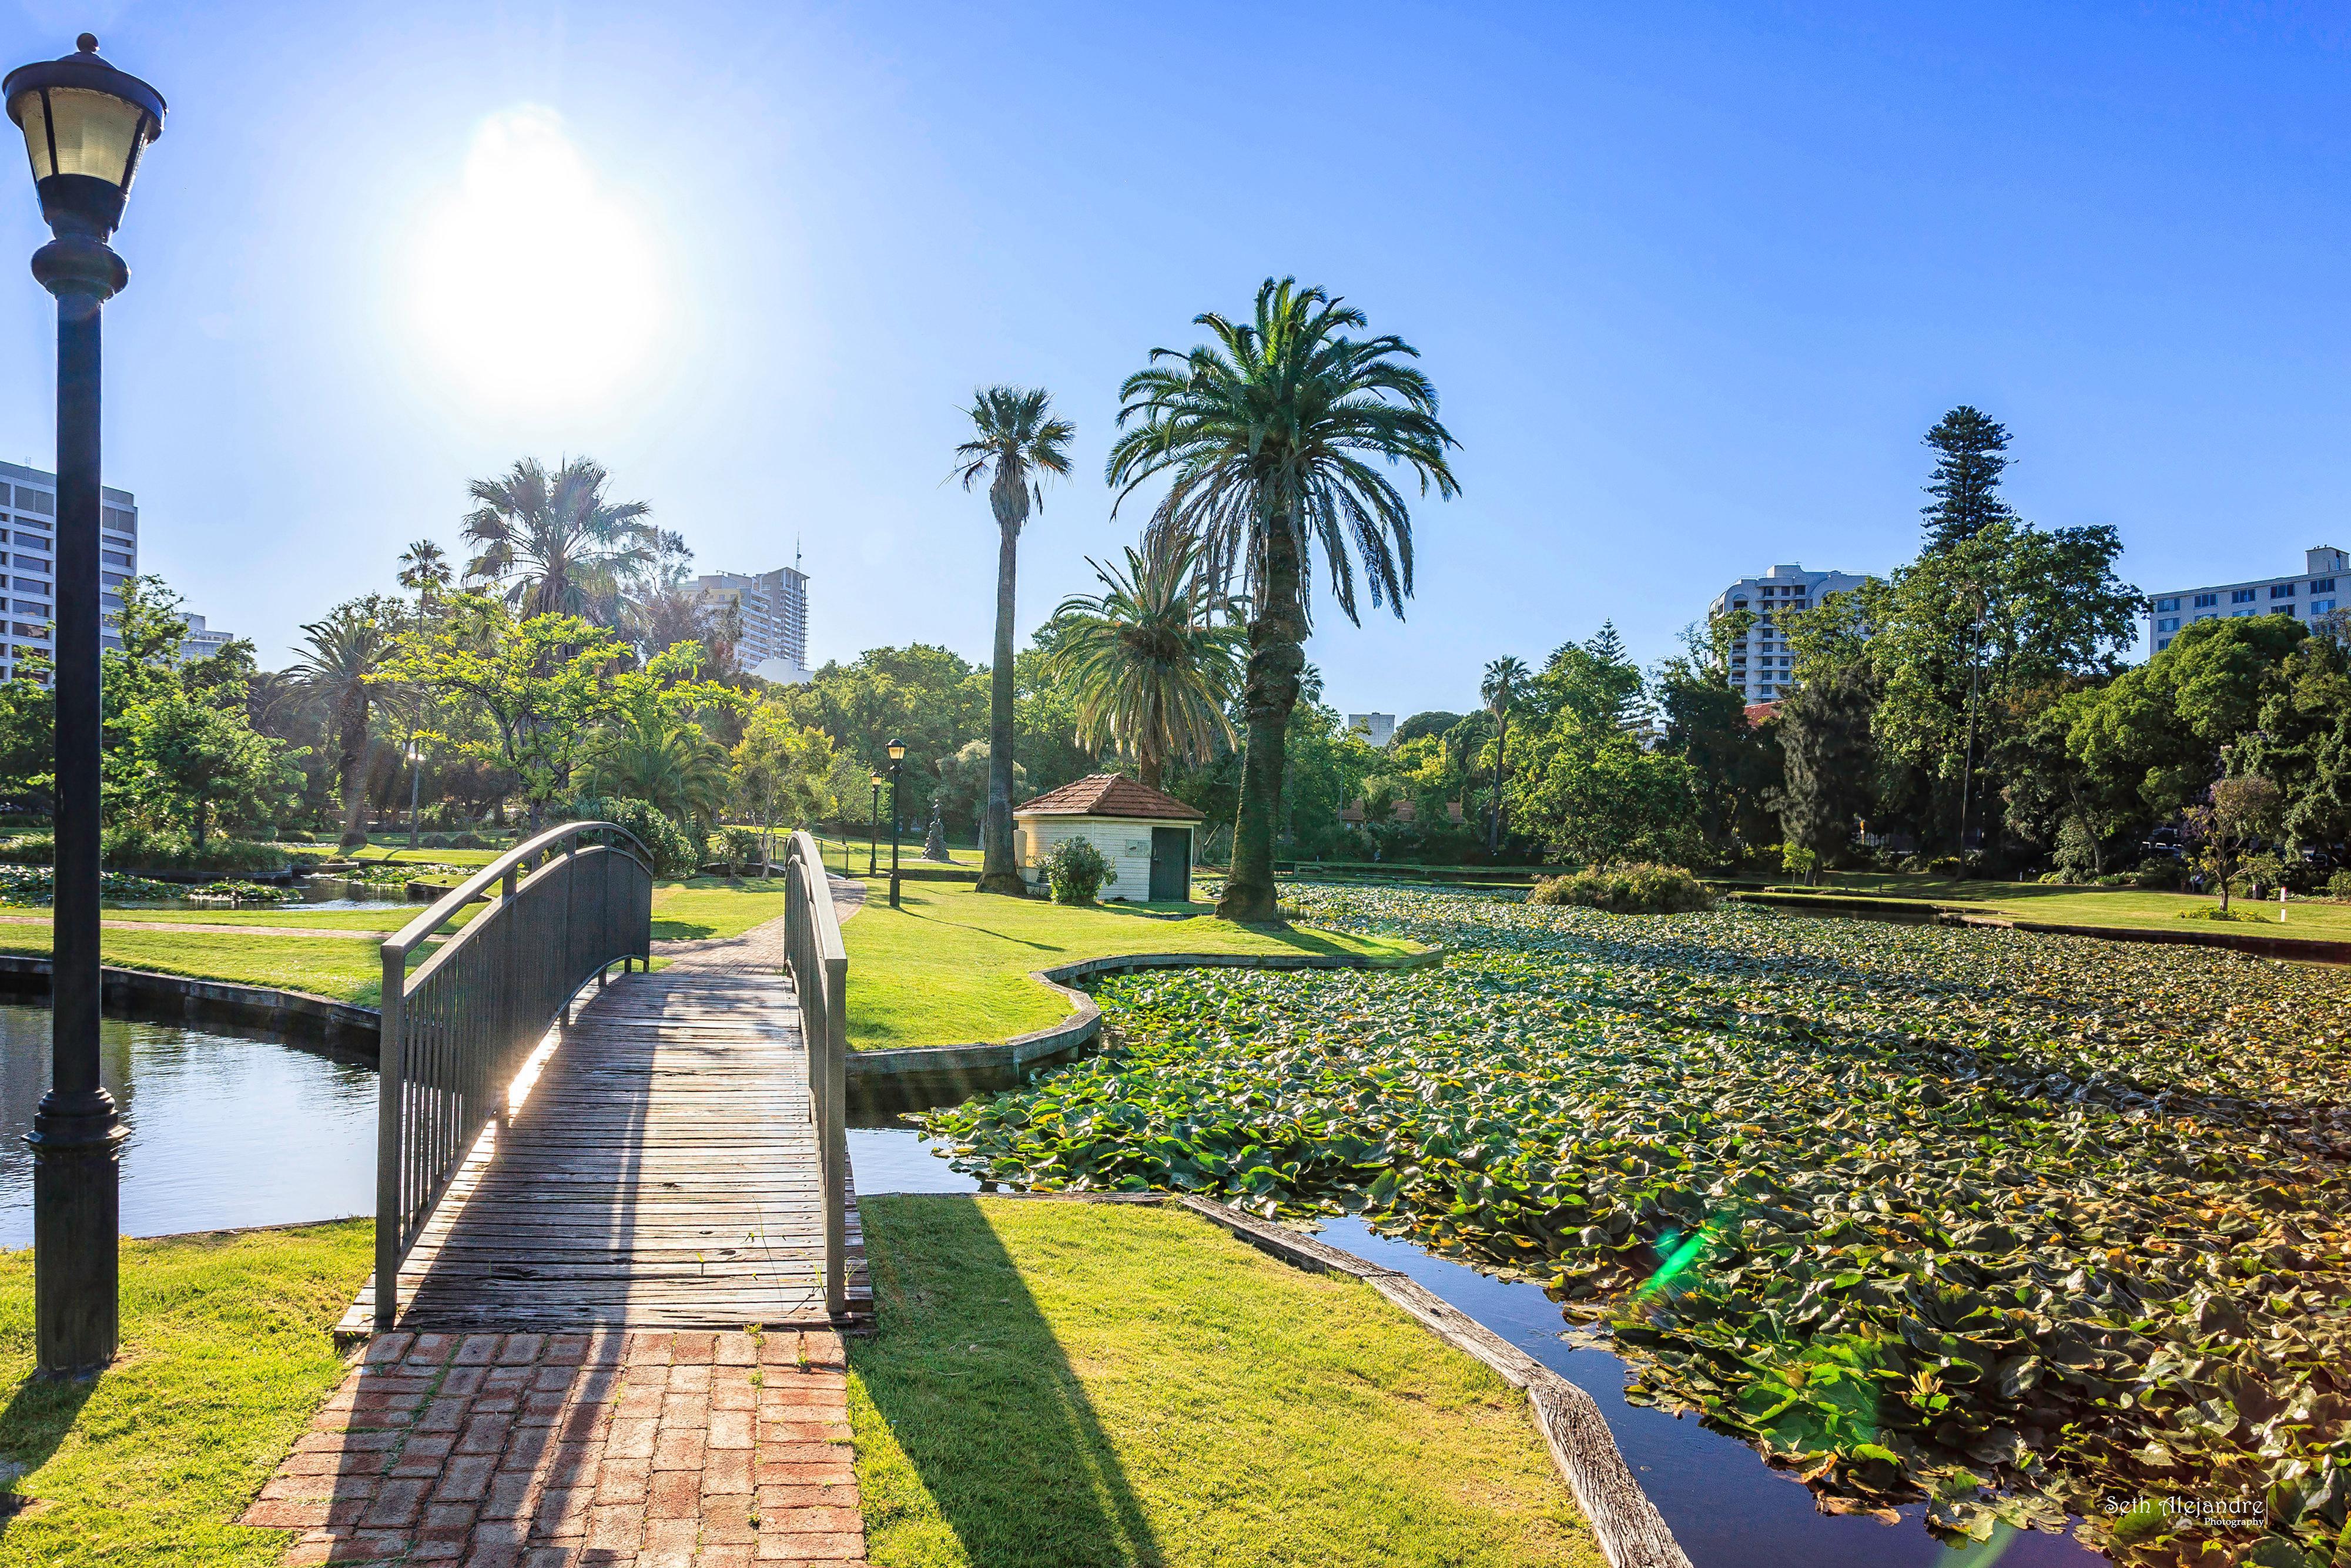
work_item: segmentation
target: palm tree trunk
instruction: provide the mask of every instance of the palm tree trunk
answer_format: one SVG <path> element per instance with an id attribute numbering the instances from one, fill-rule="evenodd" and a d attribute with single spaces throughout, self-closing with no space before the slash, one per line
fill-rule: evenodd
<path id="1" fill-rule="evenodd" d="M 1498 713 L 1498 736 L 1495 798 L 1489 821 L 1489 857 L 1498 857 L 1502 823 L 1504 775 L 1504 752 L 1507 732 L 1506 721 Z"/>
<path id="2" fill-rule="evenodd" d="M 1147 753 L 1138 758 L 1138 771 L 1141 784 L 1157 790 L 1161 786 L 1163 770 L 1160 759 L 1155 755 Z"/>
<path id="3" fill-rule="evenodd" d="M 999 562 L 990 709 L 988 790 L 985 812 L 982 873 L 977 885 L 978 892 L 1025 897 L 1026 886 L 1013 855 L 1011 799 L 1013 784 L 1015 586 L 1018 535 L 1012 528 L 999 525 Z"/>
<path id="4" fill-rule="evenodd" d="M 1273 923 L 1280 915 L 1272 866 L 1286 758 L 1286 729 L 1300 690 L 1304 628 L 1299 609 L 1300 563 L 1288 517 L 1268 518 L 1261 602 L 1249 628 L 1249 645 L 1243 697 L 1246 724 L 1243 765 L 1229 878 L 1217 911 L 1220 917 L 1239 922 Z"/>
<path id="5" fill-rule="evenodd" d="M 343 819 L 340 845 L 348 848 L 366 841 L 361 821 L 365 807 L 366 764 L 370 747 L 367 712 L 363 697 L 360 702 L 345 702 L 340 728 L 340 758 L 342 773 Z"/>

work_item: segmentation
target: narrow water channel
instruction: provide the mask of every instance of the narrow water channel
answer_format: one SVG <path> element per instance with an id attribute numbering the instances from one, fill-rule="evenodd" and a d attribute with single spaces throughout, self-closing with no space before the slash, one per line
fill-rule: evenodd
<path id="1" fill-rule="evenodd" d="M 266 1040 L 190 1028 L 107 1019 L 101 1028 L 101 1073 L 130 1130 L 122 1151 L 121 1225 L 135 1236 L 326 1219 L 372 1212 L 377 1076 L 368 1061 Z M 0 1003 L 0 1248 L 19 1249 L 32 1244 L 32 1158 L 22 1139 L 50 1082 L 50 1013 L 45 1006 Z"/>
<path id="2" fill-rule="evenodd" d="M 2087 1568 L 2108 1561 L 2074 1540 L 2031 1532 L 2009 1533 L 1973 1550 L 1946 1549 L 1924 1528 L 1922 1506 L 1903 1509 L 1901 1524 L 1820 1513 L 1804 1486 L 1767 1467 L 1747 1445 L 1688 1419 L 1625 1402 L 1625 1364 L 1612 1351 L 1563 1339 L 1567 1322 L 1559 1308 L 1531 1283 L 1499 1280 L 1374 1233 L 1358 1218 L 1327 1220 L 1320 1235 L 1332 1245 L 1404 1274 L 1586 1390 L 1598 1404 L 1625 1458 L 1697 1568 Z M 858 1192 L 977 1192 L 977 1181 L 951 1170 L 934 1146 L 911 1129 L 858 1128 L 848 1133 L 853 1179 Z"/>

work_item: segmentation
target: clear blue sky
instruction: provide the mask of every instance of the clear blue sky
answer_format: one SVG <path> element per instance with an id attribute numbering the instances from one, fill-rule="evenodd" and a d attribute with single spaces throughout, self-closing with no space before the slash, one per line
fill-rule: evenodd
<path id="1" fill-rule="evenodd" d="M 193 5 L 29 0 L 5 29 L 12 62 L 63 53 L 83 26 L 172 104 L 119 238 L 134 283 L 109 310 L 108 480 L 140 496 L 147 566 L 279 664 L 298 625 L 340 596 L 383 584 L 409 538 L 456 539 L 465 482 L 524 455 L 592 454 L 715 567 L 763 570 L 806 551 L 815 662 L 916 638 L 985 655 L 994 548 L 984 499 L 939 484 L 976 382 L 1041 383 L 1079 425 L 1078 465 L 1023 540 L 1023 634 L 1142 520 L 1110 517 L 1101 471 L 1120 381 L 1155 345 L 1189 346 L 1199 309 L 1239 310 L 1268 272 L 1325 284 L 1419 347 L 1458 436 L 1463 498 L 1418 511 L 1419 591 L 1402 626 L 1322 615 L 1311 652 L 1346 708 L 1463 707 L 1487 658 L 1541 655 L 1613 616 L 1638 656 L 1659 656 L 1726 580 L 1777 562 L 1882 572 L 1914 549 L 1927 425 L 1965 400 L 2014 429 L 2011 500 L 2041 524 L 2114 523 L 2146 589 L 2285 571 L 2310 544 L 2351 544 L 2346 26 L 2319 8 L 1984 5 L 1938 15 L 1879 6 L 1001 5 Z M 51 462 L 50 305 L 22 268 L 0 290 L 0 457 Z M 28 181 L 1 205 L 0 251 L 26 256 L 42 238 Z"/>

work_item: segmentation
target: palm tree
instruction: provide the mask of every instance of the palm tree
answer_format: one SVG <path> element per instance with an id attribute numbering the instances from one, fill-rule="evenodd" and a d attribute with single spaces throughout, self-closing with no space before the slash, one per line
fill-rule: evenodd
<path id="1" fill-rule="evenodd" d="M 478 507 L 464 519 L 465 537 L 480 549 L 465 569 L 468 580 L 505 584 L 504 596 L 519 619 L 558 612 L 609 626 L 615 619 L 622 578 L 653 560 L 654 531 L 642 520 L 650 510 L 643 502 L 610 502 L 601 494 L 608 476 L 601 466 L 586 458 L 570 458 L 551 476 L 536 459 L 525 458 L 502 478 L 472 481 L 468 492 Z"/>
<path id="2" fill-rule="evenodd" d="M 1504 767 L 1508 716 L 1512 696 L 1529 677 L 1524 663 L 1513 656 L 1505 656 L 1487 664 L 1480 690 L 1484 705 L 1496 719 L 1498 729 L 1494 806 L 1489 821 L 1489 856 L 1499 853 L 1503 812 Z"/>
<path id="3" fill-rule="evenodd" d="M 1078 744 L 1092 749 L 1112 742 L 1136 764 L 1143 784 L 1157 789 L 1170 762 L 1202 762 L 1238 739 L 1225 711 L 1240 675 L 1245 633 L 1237 621 L 1218 618 L 1217 588 L 1199 569 L 1202 551 L 1196 541 L 1165 537 L 1148 541 L 1144 551 L 1126 548 L 1124 571 L 1089 561 L 1103 588 L 1102 594 L 1071 596 L 1056 610 L 1052 667 L 1076 697 Z"/>
<path id="4" fill-rule="evenodd" d="M 1388 603 L 1398 616 L 1413 585 L 1410 518 L 1404 497 L 1367 459 L 1405 464 L 1444 497 L 1458 492 L 1445 453 L 1456 444 L 1436 416 L 1437 395 L 1426 375 L 1403 361 L 1417 352 L 1392 334 L 1354 340 L 1343 332 L 1364 326 L 1364 316 L 1319 289 L 1268 277 L 1257 294 L 1254 322 L 1236 324 L 1212 312 L 1195 319 L 1217 339 L 1188 352 L 1155 349 L 1150 364 L 1122 385 L 1121 430 L 1106 467 L 1122 500 L 1146 480 L 1165 472 L 1173 480 L 1150 525 L 1155 532 L 1196 538 L 1217 581 L 1245 579 L 1251 605 L 1243 706 L 1248 727 L 1229 880 L 1217 913 L 1229 919 L 1263 923 L 1278 917 L 1272 868 L 1289 717 L 1298 697 L 1311 620 L 1311 553 L 1319 541 L 1340 609 L 1355 622 L 1355 563 L 1359 558 L 1374 606 Z"/>
<path id="5" fill-rule="evenodd" d="M 421 539 L 412 543 L 398 559 L 402 569 L 398 577 L 398 584 L 419 594 L 419 622 L 429 617 L 434 595 L 450 585 L 453 574 L 444 549 L 432 539 Z"/>
<path id="6" fill-rule="evenodd" d="M 367 841 L 360 823 L 365 805 L 364 785 L 371 749 L 371 711 L 374 696 L 373 679 L 391 649 L 402 606 L 397 601 L 372 595 L 335 606 L 321 621 L 302 626 L 308 651 L 290 671 L 319 704 L 334 735 L 343 805 L 340 843 L 348 848 Z"/>
<path id="7" fill-rule="evenodd" d="M 698 725 L 655 708 L 622 718 L 598 734 L 586 755 L 590 788 L 599 795 L 644 800 L 683 825 L 715 820 L 723 810 L 732 782 L 728 753 Z"/>
<path id="8" fill-rule="evenodd" d="M 975 426 L 975 437 L 957 445 L 956 476 L 968 493 L 984 476 L 999 536 L 996 626 L 990 705 L 988 797 L 986 810 L 980 891 L 1025 897 L 1026 887 L 1012 854 L 1015 581 L 1018 536 L 1032 507 L 1042 507 L 1041 475 L 1066 476 L 1074 428 L 1069 421 L 1050 416 L 1050 395 L 1045 391 L 1000 385 L 977 392 L 968 413 Z"/>

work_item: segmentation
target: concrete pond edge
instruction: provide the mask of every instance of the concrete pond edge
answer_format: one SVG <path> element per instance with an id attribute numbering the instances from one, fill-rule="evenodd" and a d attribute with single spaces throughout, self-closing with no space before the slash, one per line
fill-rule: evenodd
<path id="1" fill-rule="evenodd" d="M 1391 956 L 1355 954 L 1123 954 L 1081 960 L 1030 973 L 1030 979 L 1062 997 L 1071 1009 L 1069 1017 L 1057 1024 L 999 1042 L 853 1051 L 847 1055 L 847 1086 L 855 1093 L 901 1094 L 932 1103 L 937 1093 L 962 1099 L 973 1092 L 1017 1087 L 1030 1066 L 1072 1055 L 1099 1038 L 1103 1018 L 1095 999 L 1077 985 L 1104 975 L 1162 969 L 1233 967 L 1274 970 L 1416 970 L 1442 963 L 1445 948 L 1433 946 L 1418 952 Z"/>
<path id="2" fill-rule="evenodd" d="M 301 1039 L 308 1042 L 372 1054 L 377 1047 L 380 1021 L 376 1009 L 308 993 L 110 966 L 101 967 L 103 1004 L 110 1012 L 155 1022 L 223 1022 Z M 44 956 L 0 955 L 0 995 L 46 996 L 50 989 L 51 960 Z"/>
<path id="3" fill-rule="evenodd" d="M 1484 1364 L 1527 1396 L 1529 1412 L 1557 1469 L 1582 1510 L 1612 1568 L 1692 1568 L 1692 1563 L 1621 1456 L 1602 1410 L 1585 1391 L 1405 1275 L 1232 1206 L 1193 1195 L 1106 1192 L 1003 1192 L 977 1196 L 1017 1200 L 1181 1207 L 1208 1220 L 1244 1242 L 1304 1271 L 1346 1275 L 1365 1283 L 1440 1340 Z"/>

